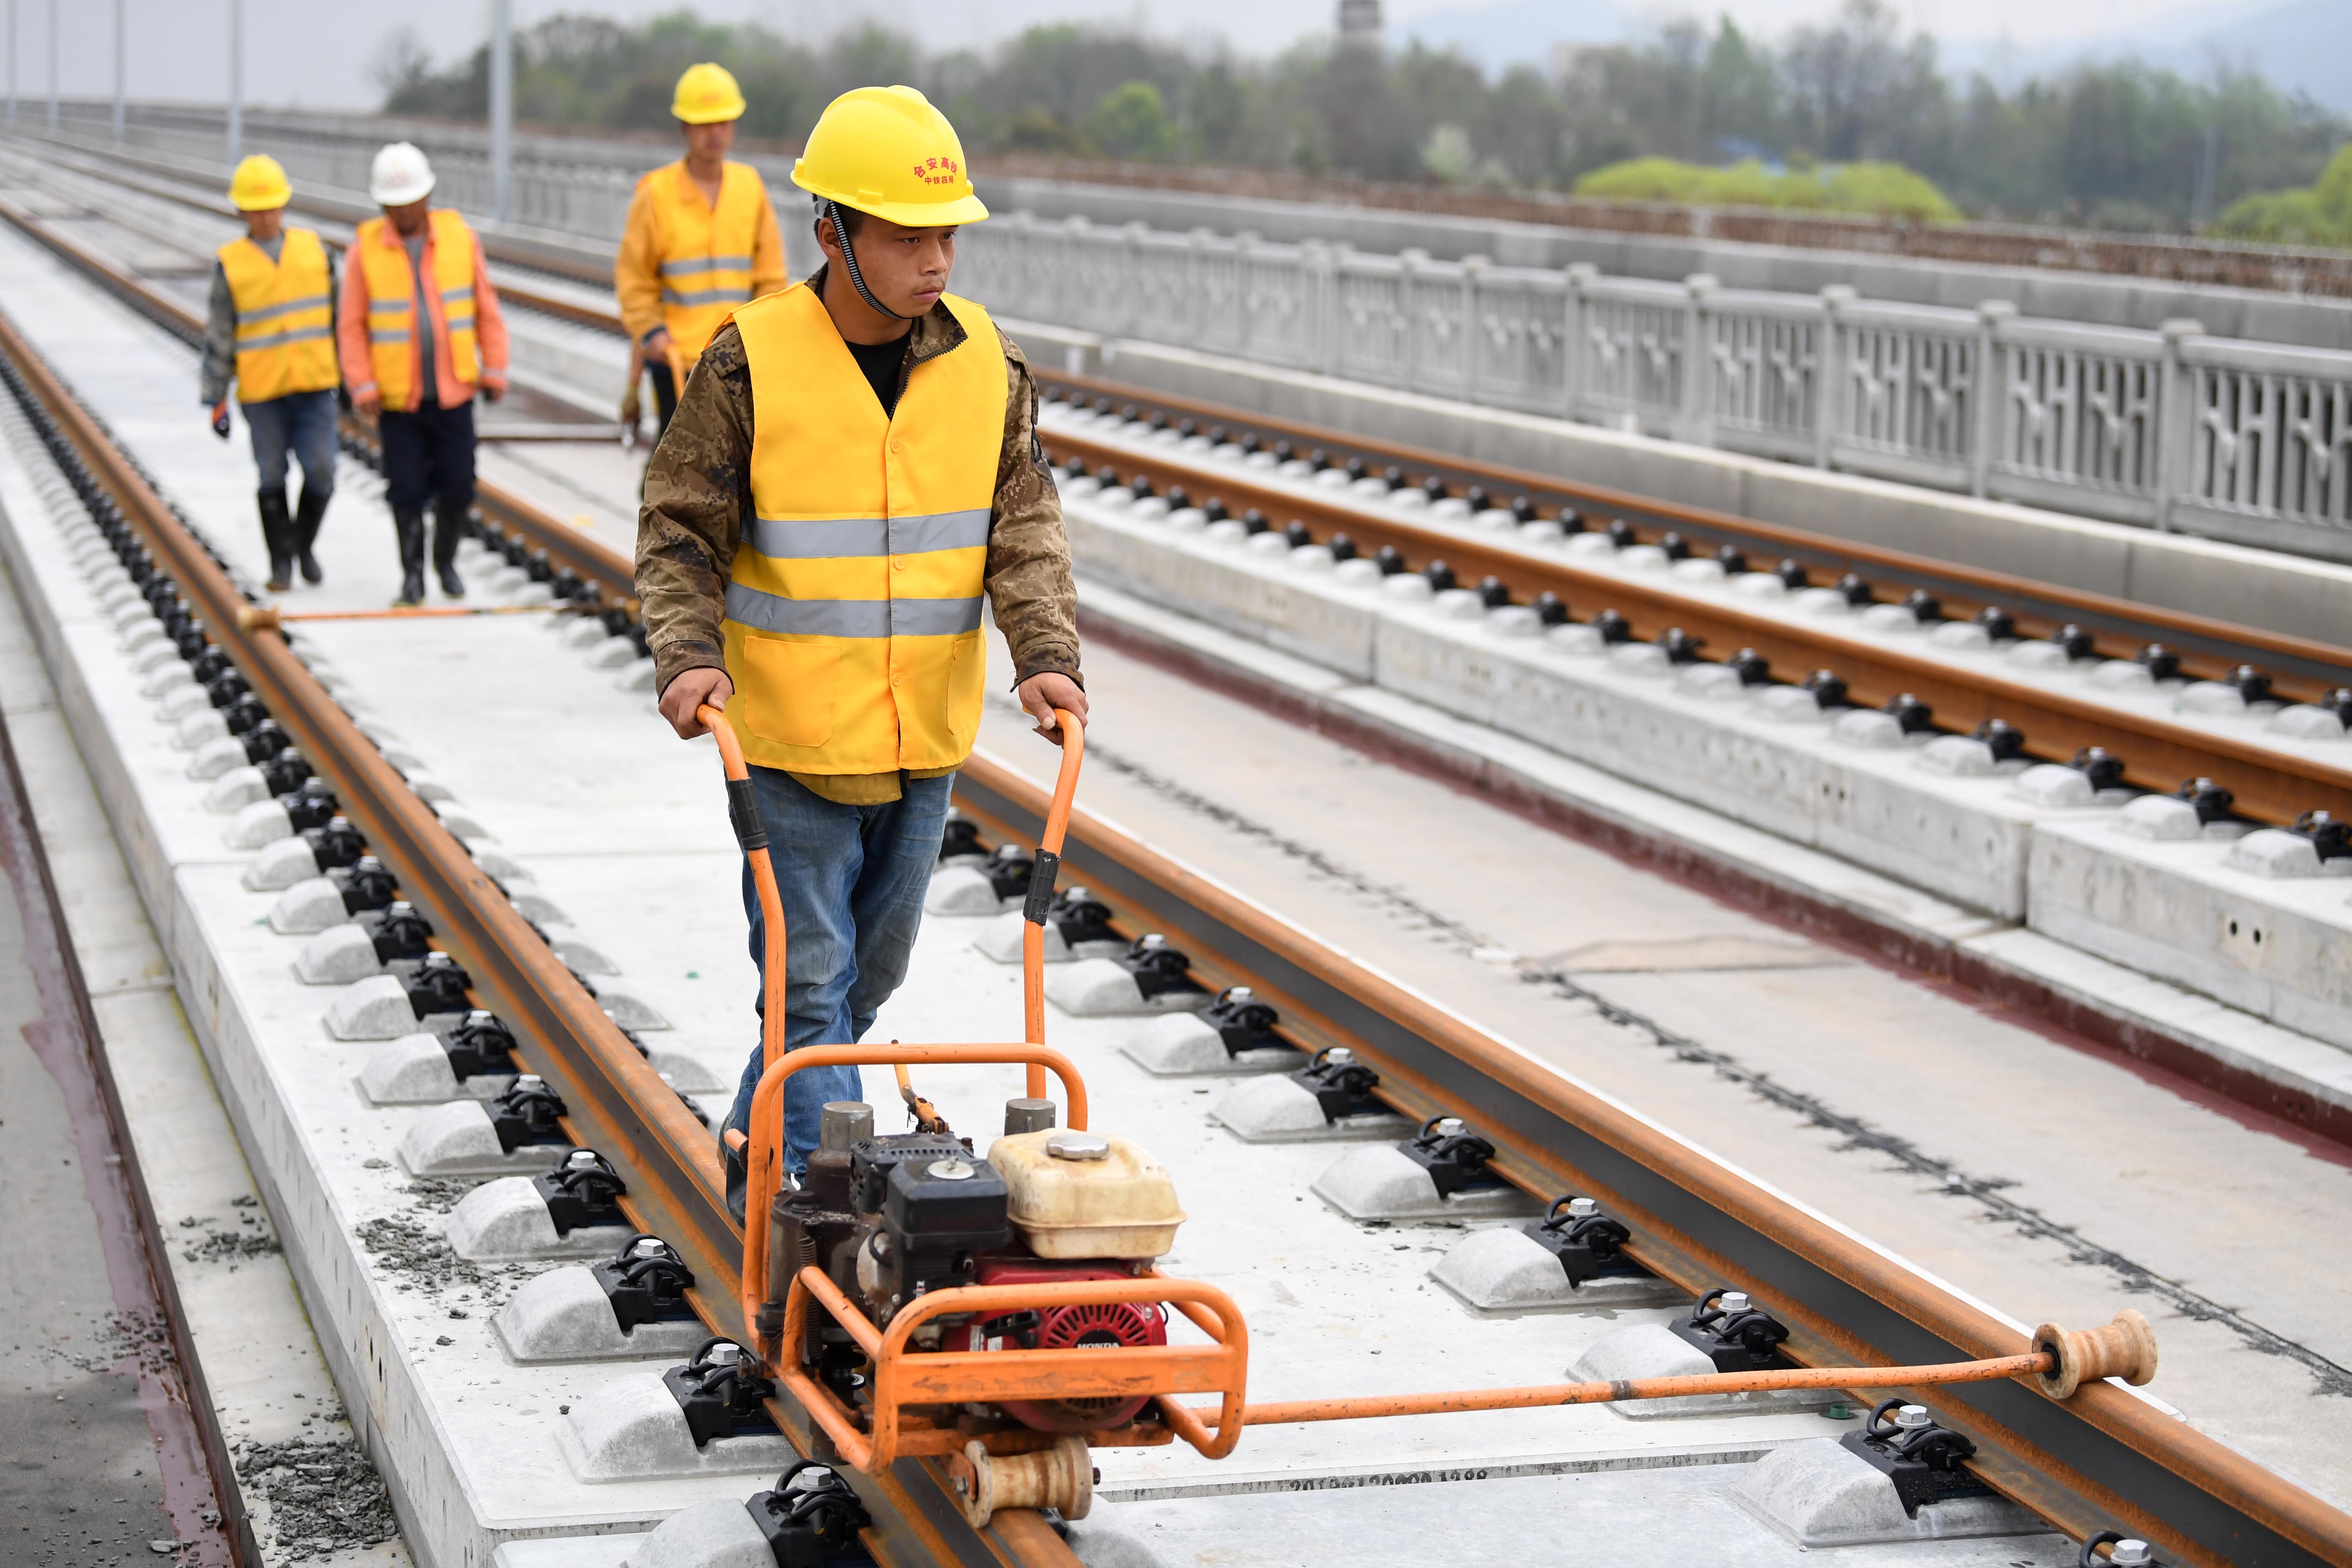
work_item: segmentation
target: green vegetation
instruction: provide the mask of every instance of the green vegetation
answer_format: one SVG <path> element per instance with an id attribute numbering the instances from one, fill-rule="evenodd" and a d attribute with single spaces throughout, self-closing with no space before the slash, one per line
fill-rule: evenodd
<path id="1" fill-rule="evenodd" d="M 2352 247 L 2352 142 L 2347 142 L 2331 158 L 2314 186 L 2256 194 L 2241 199 L 2224 211 L 2215 226 L 2216 232 L 2228 237 L 2293 245 Z"/>
<path id="2" fill-rule="evenodd" d="M 666 130 L 672 83 L 687 64 L 714 58 L 736 72 L 749 98 L 748 137 L 797 142 L 830 98 L 855 85 L 902 81 L 920 87 L 955 120 L 971 151 L 1170 161 L 1528 190 L 1670 191 L 1686 165 L 1697 189 L 1753 191 L 1765 200 L 1853 210 L 1972 216 L 2135 229 L 2184 229 L 2221 210 L 2282 236 L 2334 209 L 2287 195 L 2245 207 L 2242 197 L 2313 184 L 2352 123 L 2225 67 L 2200 82 L 2133 62 L 2079 68 L 2005 91 L 1981 77 L 1959 82 L 1940 71 L 1932 38 L 1905 32 L 1887 0 L 1849 0 L 1834 18 L 1765 44 L 1726 21 L 1669 24 L 1646 46 L 1588 48 L 1491 77 L 1461 57 L 1416 46 L 1389 51 L 1315 40 L 1262 60 L 1110 26 L 1040 26 L 990 51 L 927 55 L 908 37 L 869 26 L 814 46 L 754 24 L 717 24 L 683 10 L 640 24 L 558 15 L 517 34 L 518 117 L 541 124 Z M 377 55 L 388 111 L 479 121 L 487 111 L 488 50 L 436 68 L 413 33 L 394 32 Z M 1768 162 L 1824 174 L 1765 175 Z"/>
<path id="3" fill-rule="evenodd" d="M 1934 222 L 1958 221 L 1962 215 L 1929 180 L 1896 163 L 1867 163 L 1771 172 L 1759 160 L 1748 159 L 1727 167 L 1710 167 L 1654 156 L 1615 163 L 1580 177 L 1574 187 L 1577 195 L 1712 205 L 1743 205 L 1897 216 Z"/>

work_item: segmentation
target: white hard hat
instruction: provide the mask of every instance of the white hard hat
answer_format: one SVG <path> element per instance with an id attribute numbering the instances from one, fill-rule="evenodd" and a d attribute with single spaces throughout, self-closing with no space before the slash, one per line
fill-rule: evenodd
<path id="1" fill-rule="evenodd" d="M 425 198 L 435 186 L 436 177 L 424 153 L 413 143 L 403 142 L 385 145 L 375 157 L 371 172 L 370 196 L 378 204 L 387 206 L 405 205 Z"/>

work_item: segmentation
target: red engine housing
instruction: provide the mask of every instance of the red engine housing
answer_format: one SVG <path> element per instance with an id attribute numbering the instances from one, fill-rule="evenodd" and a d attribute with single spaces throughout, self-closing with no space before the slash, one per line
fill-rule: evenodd
<path id="1" fill-rule="evenodd" d="M 1060 1349 L 1097 1347 L 1105 1350 L 1167 1344 L 1164 1311 L 1151 1303 L 1041 1307 L 1034 1329 L 1013 1339 L 986 1332 L 1005 1315 L 973 1321 L 966 1326 L 964 1349 L 976 1352 L 1016 1348 Z M 1006 1401 L 1001 1405 L 1007 1415 L 1033 1429 L 1060 1434 L 1079 1433 L 1125 1426 L 1148 1404 L 1148 1395 L 1126 1399 L 1098 1398 L 1045 1401 Z M 1092 1262 L 1055 1263 L 1029 1258 L 980 1258 L 977 1285 L 1011 1286 L 1132 1279 L 1130 1271 L 1114 1266 Z"/>

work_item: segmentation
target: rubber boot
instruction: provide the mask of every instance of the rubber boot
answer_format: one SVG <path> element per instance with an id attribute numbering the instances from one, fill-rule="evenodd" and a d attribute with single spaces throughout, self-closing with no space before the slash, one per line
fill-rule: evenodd
<path id="1" fill-rule="evenodd" d="M 425 559 L 425 522 L 420 511 L 405 511 L 394 514 L 403 574 L 402 587 L 394 607 L 413 607 L 421 604 L 425 597 L 424 566 Z"/>
<path id="2" fill-rule="evenodd" d="M 465 584 L 455 569 L 454 562 L 467 521 L 465 510 L 443 501 L 436 505 L 433 543 L 433 563 L 441 590 L 447 598 L 462 598 L 466 591 Z"/>
<path id="3" fill-rule="evenodd" d="M 293 518 L 291 541 L 295 560 L 304 582 L 315 585 L 322 580 L 322 574 L 313 554 L 313 549 L 331 492 L 315 491 L 305 484 Z"/>
<path id="4" fill-rule="evenodd" d="M 284 593 L 289 588 L 292 576 L 292 523 L 288 512 L 286 495 L 283 489 L 264 489 L 257 492 L 257 500 L 269 565 L 267 587 L 271 593 Z"/>

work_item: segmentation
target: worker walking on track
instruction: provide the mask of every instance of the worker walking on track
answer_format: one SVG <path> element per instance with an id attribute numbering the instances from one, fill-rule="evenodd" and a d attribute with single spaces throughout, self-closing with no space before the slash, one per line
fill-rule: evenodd
<path id="1" fill-rule="evenodd" d="M 226 404 L 232 380 L 247 422 L 257 473 L 257 500 L 268 557 L 269 591 L 287 592 L 298 562 L 302 579 L 315 584 L 322 578 L 312 550 L 335 484 L 339 374 L 334 340 L 335 281 L 332 261 L 316 232 L 282 223 L 291 187 L 281 166 L 271 157 L 246 157 L 233 173 L 229 195 L 247 224 L 247 236 L 220 247 L 212 280 L 200 381 L 200 401 L 211 409 L 215 430 L 226 440 L 231 432 Z M 287 489 L 289 454 L 303 472 L 299 500 L 289 512 Z"/>
<path id="2" fill-rule="evenodd" d="M 677 83 L 672 110 L 688 143 L 686 156 L 642 177 L 635 191 L 614 273 L 619 313 L 653 382 L 659 430 L 667 428 L 681 391 L 672 367 L 689 371 L 731 310 L 784 287 L 787 278 L 779 228 L 764 182 L 754 169 L 726 158 L 746 104 L 735 79 L 720 66 L 708 63 L 689 67 Z"/>
<path id="3" fill-rule="evenodd" d="M 1024 357 L 978 305 L 947 294 L 957 225 L 983 219 L 953 127 L 917 90 L 861 88 L 833 101 L 812 132 L 793 179 L 816 199 L 815 234 L 827 263 L 807 282 L 739 309 L 712 339 L 647 469 L 635 574 L 656 668 L 660 710 L 683 738 L 700 735 L 699 704 L 725 707 L 751 766 L 788 925 L 786 1047 L 857 1042 L 905 974 L 942 835 L 951 778 L 974 744 L 987 676 L 982 594 L 1009 645 L 1020 702 L 1057 745 L 1055 707 L 1085 718 L 1068 548 L 1058 498 L 1034 429 L 1038 394 Z M 786 1166 L 797 1173 L 816 1143 L 821 1104 L 861 1096 L 855 1068 L 798 1073 L 785 1087 Z M 726 1127 L 746 1129 L 762 1057 L 755 1046 Z M 755 963 L 764 952 L 761 914 L 748 863 L 742 885 Z M 730 1158 L 730 1190 L 740 1205 L 741 1168 Z"/>
<path id="4" fill-rule="evenodd" d="M 383 147 L 373 162 L 370 192 L 384 214 L 359 224 L 352 243 L 337 321 L 343 376 L 357 413 L 376 423 L 404 577 L 396 605 L 415 605 L 424 598 L 425 507 L 434 505 L 433 560 L 442 592 L 452 598 L 465 593 L 453 562 L 474 497 L 476 435 L 471 404 L 477 392 L 495 402 L 505 391 L 509 345 L 504 322 L 477 236 L 456 211 L 426 207 L 436 178 L 423 152 L 408 142 Z"/>

